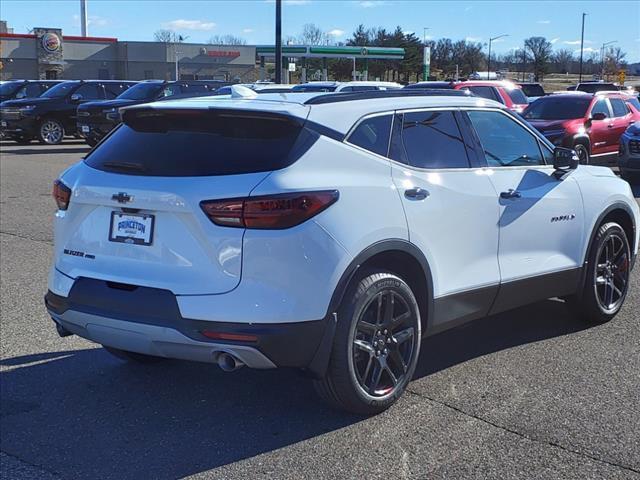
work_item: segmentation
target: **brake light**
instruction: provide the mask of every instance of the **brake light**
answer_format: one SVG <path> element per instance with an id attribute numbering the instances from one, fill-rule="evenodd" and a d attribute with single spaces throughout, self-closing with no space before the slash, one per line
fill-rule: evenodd
<path id="1" fill-rule="evenodd" d="M 253 197 L 219 200 L 204 201 L 200 203 L 202 209 L 212 222 L 218 225 L 225 226 L 258 229 L 286 229 L 300 224 L 321 212 L 338 200 L 339 194 L 337 190 L 328 191 L 301 192 Z"/>
<path id="2" fill-rule="evenodd" d="M 62 181 L 56 180 L 53 185 L 53 197 L 56 202 L 57 206 L 59 210 L 67 210 L 70 201 L 71 193 L 71 189 L 65 185 Z"/>

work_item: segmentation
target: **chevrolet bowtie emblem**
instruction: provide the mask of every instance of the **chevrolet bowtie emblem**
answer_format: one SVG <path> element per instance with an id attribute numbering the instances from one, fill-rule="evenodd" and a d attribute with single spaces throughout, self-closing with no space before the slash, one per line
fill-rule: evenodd
<path id="1" fill-rule="evenodd" d="M 127 194 L 127 193 L 123 192 L 119 192 L 119 193 L 112 195 L 111 199 L 116 201 L 119 203 L 127 203 L 133 201 L 134 197 Z"/>

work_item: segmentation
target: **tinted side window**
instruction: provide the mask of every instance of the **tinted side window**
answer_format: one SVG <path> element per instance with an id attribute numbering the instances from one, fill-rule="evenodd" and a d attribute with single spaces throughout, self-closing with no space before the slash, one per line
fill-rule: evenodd
<path id="1" fill-rule="evenodd" d="M 167 97 L 181 94 L 182 93 L 180 84 L 170 84 L 165 86 L 165 87 L 159 96 L 162 97 Z"/>
<path id="2" fill-rule="evenodd" d="M 607 103 L 605 99 L 601 99 L 596 102 L 593 107 L 591 112 L 591 116 L 597 113 L 601 113 L 605 114 L 605 117 L 609 119 L 610 115 L 609 109 Z"/>
<path id="3" fill-rule="evenodd" d="M 484 98 L 492 100 L 500 101 L 502 103 L 500 99 L 496 96 L 493 88 L 488 86 L 473 86 L 468 89 L 475 95 Z"/>
<path id="4" fill-rule="evenodd" d="M 41 85 L 37 83 L 30 83 L 26 85 L 25 91 L 26 97 L 30 98 L 33 97 L 38 97 L 45 89 L 41 87 Z"/>
<path id="5" fill-rule="evenodd" d="M 384 115 L 372 117 L 364 120 L 356 127 L 347 140 L 350 143 L 382 156 L 387 156 L 392 120 L 392 115 Z"/>
<path id="6" fill-rule="evenodd" d="M 510 117 L 502 113 L 494 111 L 467 111 L 468 115 L 477 133 L 483 148 L 488 165 L 493 167 L 510 166 L 523 166 L 544 165 L 537 139 L 523 127 Z"/>
<path id="7" fill-rule="evenodd" d="M 612 98 L 608 100 L 610 101 L 613 112 L 613 117 L 621 117 L 627 115 L 629 112 L 628 108 L 623 100 L 616 98 Z"/>
<path id="8" fill-rule="evenodd" d="M 406 152 L 408 163 L 413 166 L 421 168 L 469 168 L 469 163 L 464 142 L 453 112 L 445 111 L 425 111 L 404 114 L 402 129 L 402 136 L 404 148 Z"/>
<path id="9" fill-rule="evenodd" d="M 203 92 L 203 93 L 207 91 L 207 89 L 206 85 L 202 84 L 187 84 L 182 86 L 183 93 L 192 93 Z"/>
<path id="10" fill-rule="evenodd" d="M 125 84 L 117 84 L 109 83 L 104 86 L 106 93 L 106 98 L 111 99 L 116 97 L 128 89 L 129 85 Z"/>
<path id="11" fill-rule="evenodd" d="M 93 83 L 89 84 L 85 84 L 78 88 L 74 93 L 81 95 L 83 100 L 96 99 L 100 99 L 104 98 L 103 91 L 103 87 L 98 84 Z"/>

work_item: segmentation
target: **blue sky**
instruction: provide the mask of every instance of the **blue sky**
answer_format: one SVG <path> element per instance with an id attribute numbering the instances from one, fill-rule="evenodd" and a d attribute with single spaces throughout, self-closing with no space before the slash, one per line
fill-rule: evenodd
<path id="1" fill-rule="evenodd" d="M 522 45 L 524 38 L 535 35 L 545 36 L 557 48 L 579 49 L 581 12 L 588 13 L 585 32 L 585 51 L 598 51 L 602 43 L 615 40 L 627 53 L 627 61 L 640 62 L 640 2 L 605 0 L 583 1 L 440 1 L 360 0 L 348 1 L 326 0 L 283 0 L 283 35 L 297 36 L 305 23 L 315 23 L 338 41 L 346 41 L 359 23 L 393 29 L 397 25 L 422 37 L 425 27 L 430 27 L 426 34 L 432 38 L 445 37 L 487 42 L 489 37 L 505 34 L 510 35 L 493 43 L 492 50 L 501 53 Z M 89 0 L 90 35 L 116 37 L 122 40 L 152 40 L 154 30 L 169 28 L 189 37 L 189 41 L 203 42 L 214 35 L 232 34 L 244 38 L 250 44 L 273 44 L 274 30 L 273 21 L 275 5 L 273 0 L 198 1 L 140 0 Z M 0 17 L 20 34 L 35 26 L 60 27 L 68 35 L 79 35 L 79 0 L 1 0 Z"/>

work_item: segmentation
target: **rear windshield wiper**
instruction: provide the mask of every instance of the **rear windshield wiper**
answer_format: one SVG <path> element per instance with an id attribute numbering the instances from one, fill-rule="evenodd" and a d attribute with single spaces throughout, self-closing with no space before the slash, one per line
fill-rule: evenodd
<path id="1" fill-rule="evenodd" d="M 105 162 L 101 165 L 104 167 L 111 170 L 128 171 L 132 171 L 143 172 L 147 169 L 142 165 L 137 163 L 121 162 Z"/>

